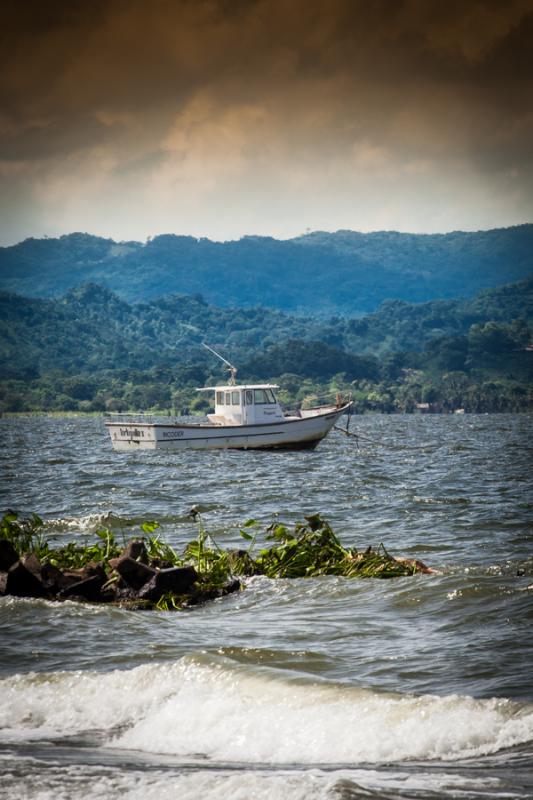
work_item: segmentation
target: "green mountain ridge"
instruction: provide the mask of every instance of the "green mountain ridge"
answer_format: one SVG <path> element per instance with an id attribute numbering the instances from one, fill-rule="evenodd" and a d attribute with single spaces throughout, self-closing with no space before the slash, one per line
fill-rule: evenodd
<path id="1" fill-rule="evenodd" d="M 0 248 L 0 289 L 31 297 L 58 297 L 79 284 L 91 282 L 106 286 L 128 302 L 156 299 L 171 294 L 201 294 L 210 303 L 223 307 L 253 307 L 258 305 L 292 312 L 357 316 L 375 311 L 384 300 L 392 299 L 418 303 L 440 298 L 470 297 L 482 290 L 520 280 L 533 274 L 533 223 L 488 231 L 441 234 L 407 234 L 394 232 L 358 233 L 353 231 L 315 232 L 286 241 L 250 235 L 237 241 L 219 242 L 187 236 L 161 235 L 145 242 L 120 242 L 80 233 L 69 234 L 56 239 L 28 239 L 14 246 Z"/>
<path id="2" fill-rule="evenodd" d="M 263 307 L 227 308 L 210 305 L 200 296 L 174 295 L 131 305 L 103 286 L 89 283 L 70 290 L 62 298 L 28 298 L 0 292 L 0 366 L 3 376 L 0 405 L 5 410 L 54 409 L 92 411 L 150 408 L 203 409 L 204 398 L 195 398 L 194 388 L 221 380 L 220 364 L 201 346 L 205 340 L 238 366 L 240 379 L 279 380 L 285 401 L 297 402 L 319 391 L 359 391 L 359 410 L 412 410 L 419 402 L 447 403 L 451 407 L 465 401 L 456 391 L 453 402 L 448 398 L 446 380 L 469 391 L 472 410 L 524 409 L 532 403 L 531 390 L 533 353 L 529 349 L 533 336 L 533 277 L 517 283 L 485 291 L 472 299 L 431 301 L 417 305 L 399 301 L 385 301 L 376 312 L 357 319 L 338 315 L 325 319 L 301 316 Z M 494 385 L 486 403 L 484 385 Z"/>

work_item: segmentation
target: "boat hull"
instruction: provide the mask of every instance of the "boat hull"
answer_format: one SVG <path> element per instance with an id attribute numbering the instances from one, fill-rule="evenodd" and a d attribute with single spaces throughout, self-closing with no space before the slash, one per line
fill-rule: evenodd
<path id="1" fill-rule="evenodd" d="M 327 435 L 338 419 L 347 409 L 349 405 L 338 408 L 333 406 L 324 411 L 302 418 L 289 418 L 273 423 L 250 425 L 228 425 L 190 424 L 134 421 L 130 422 L 105 422 L 114 448 L 118 451 L 153 450 L 177 451 L 192 449 L 313 449 Z"/>

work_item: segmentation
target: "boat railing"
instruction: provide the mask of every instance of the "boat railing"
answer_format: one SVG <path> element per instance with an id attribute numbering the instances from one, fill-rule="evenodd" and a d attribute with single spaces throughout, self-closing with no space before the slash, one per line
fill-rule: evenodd
<path id="1" fill-rule="evenodd" d="M 205 423 L 209 420 L 206 415 L 177 414 L 161 412 L 104 412 L 104 422 L 124 423 L 129 425 L 134 424 L 180 424 Z"/>
<path id="2" fill-rule="evenodd" d="M 183 418 L 179 416 L 164 413 L 142 412 L 106 412 L 104 415 L 105 420 L 111 422 L 123 422 L 128 424 L 139 423 L 153 424 L 153 423 L 169 421 L 176 422 Z"/>
<path id="3" fill-rule="evenodd" d="M 311 395 L 304 398 L 297 407 L 303 411 L 319 408 L 333 406 L 341 407 L 351 401 L 351 396 L 343 395 L 337 392 L 338 393 L 330 393 L 326 395 Z"/>

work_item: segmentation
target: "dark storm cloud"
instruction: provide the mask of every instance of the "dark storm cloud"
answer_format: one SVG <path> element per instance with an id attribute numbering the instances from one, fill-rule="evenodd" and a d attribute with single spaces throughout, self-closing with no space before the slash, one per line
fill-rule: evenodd
<path id="1" fill-rule="evenodd" d="M 243 2 L 185 2 L 118 0 L 87 2 L 18 2 L 5 5 L 2 21 L 2 98 L 4 111 L 23 122 L 33 113 L 57 115 L 71 111 L 105 109 L 138 111 L 144 108 L 179 107 L 179 103 L 203 86 L 221 86 L 231 98 L 266 97 L 284 87 L 285 81 L 339 81 L 339 89 L 397 87 L 407 94 L 423 87 L 451 83 L 458 92 L 478 88 L 499 105 L 521 100 L 523 91 L 532 89 L 532 2 L 433 2 L 429 0 L 380 0 L 372 2 L 295 0 Z M 350 113 L 350 95 L 346 93 L 346 113 Z"/>
<path id="2" fill-rule="evenodd" d="M 6 188 L 20 191 L 36 214 L 48 191 L 57 201 L 68 190 L 72 210 L 77 186 L 89 179 L 115 198 L 131 188 L 123 182 L 138 169 L 150 192 L 157 192 L 180 213 L 184 210 L 172 194 L 192 185 L 197 214 L 212 217 L 222 185 L 238 207 L 239 196 L 250 206 L 251 186 L 266 197 L 283 191 L 322 192 L 331 209 L 342 209 L 359 190 L 380 185 L 384 195 L 393 198 L 398 182 L 405 181 L 404 201 L 443 182 L 442 203 L 452 194 L 491 191 L 509 192 L 510 218 L 522 207 L 531 216 L 533 117 L 533 0 L 366 0 L 209 0 L 97 0 L 89 2 L 19 2 L 3 2 L 0 39 L 0 171 Z M 319 205 L 307 208 L 313 219 L 320 219 Z M 419 211 L 413 205 L 413 227 L 420 226 Z M 396 225 L 392 205 L 389 227 Z"/>

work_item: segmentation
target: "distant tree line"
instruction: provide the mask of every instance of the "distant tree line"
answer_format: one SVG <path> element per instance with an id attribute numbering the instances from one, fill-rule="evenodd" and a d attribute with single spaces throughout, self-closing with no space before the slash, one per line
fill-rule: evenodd
<path id="1" fill-rule="evenodd" d="M 338 315 L 323 319 L 261 308 L 216 308 L 199 296 L 176 295 L 157 300 L 130 305 L 105 288 L 94 284 L 79 286 L 58 299 L 31 299 L 0 292 L 0 410 L 7 412 L 56 411 L 90 412 L 144 410 L 202 413 L 208 408 L 209 400 L 195 388 L 224 380 L 220 364 L 201 345 L 206 340 L 239 367 L 240 380 L 273 380 L 281 385 L 280 397 L 287 406 L 313 402 L 340 392 L 353 395 L 357 412 L 377 411 L 385 413 L 424 411 L 520 411 L 532 409 L 532 339 L 533 278 L 481 294 L 471 300 L 432 301 L 415 305 L 398 301 L 385 301 L 377 312 L 357 319 Z"/>

